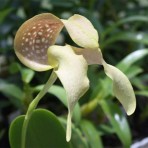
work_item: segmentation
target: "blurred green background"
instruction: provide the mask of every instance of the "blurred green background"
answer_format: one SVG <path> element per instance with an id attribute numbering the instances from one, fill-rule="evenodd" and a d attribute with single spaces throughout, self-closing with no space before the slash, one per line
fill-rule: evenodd
<path id="1" fill-rule="evenodd" d="M 126 116 L 125 112 L 119 102 L 114 98 L 111 87 L 111 80 L 105 76 L 102 66 L 98 66 L 94 65 L 89 67 L 88 75 L 91 83 L 89 91 L 80 99 L 79 104 L 81 112 L 81 118 L 77 124 L 74 120 L 74 125 L 81 134 L 79 138 L 85 140 L 84 148 L 86 147 L 97 148 L 93 144 L 93 140 L 89 138 L 92 125 L 93 125 L 103 147 L 127 147 L 136 141 L 148 136 L 148 128 L 147 124 L 148 118 L 148 39 L 148 0 L 0 0 L 0 148 L 9 148 L 8 132 L 11 121 L 17 116 L 25 113 L 28 106 L 31 101 L 38 92 L 35 88 L 39 85 L 45 83 L 50 75 L 50 71 L 40 73 L 32 71 L 20 63 L 14 52 L 13 45 L 13 41 L 17 30 L 23 22 L 37 14 L 45 12 L 52 13 L 60 18 L 68 18 L 74 14 L 81 14 L 90 20 L 99 33 L 99 43 L 105 60 L 110 64 L 115 65 L 127 75 L 133 86 L 136 94 L 137 102 L 137 107 L 135 112 L 131 117 Z M 67 109 L 65 107 L 54 93 L 48 93 L 42 100 L 39 105 L 40 107 L 48 109 L 54 113 L 59 117 L 64 118 L 67 114 Z M 62 44 L 67 43 L 72 45 L 73 43 L 65 30 L 63 30 L 56 44 Z M 60 81 L 56 81 L 56 85 L 61 86 Z M 77 141 L 76 136 L 71 141 Z"/>

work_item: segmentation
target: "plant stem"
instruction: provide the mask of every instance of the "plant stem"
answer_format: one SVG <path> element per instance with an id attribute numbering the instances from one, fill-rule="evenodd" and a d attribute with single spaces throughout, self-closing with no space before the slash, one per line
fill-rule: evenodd
<path id="1" fill-rule="evenodd" d="M 26 135 L 27 131 L 28 124 L 30 120 L 32 114 L 34 110 L 37 106 L 42 97 L 45 95 L 49 88 L 50 88 L 57 78 L 57 75 L 53 72 L 55 71 L 53 71 L 50 77 L 46 83 L 43 88 L 35 98 L 30 104 L 29 106 L 26 114 L 25 117 L 22 128 L 22 132 L 21 143 L 21 148 L 25 148 Z"/>
<path id="2" fill-rule="evenodd" d="M 86 116 L 90 113 L 97 107 L 98 103 L 98 98 L 96 98 L 91 101 L 85 104 L 81 107 L 81 110 L 82 116 Z"/>

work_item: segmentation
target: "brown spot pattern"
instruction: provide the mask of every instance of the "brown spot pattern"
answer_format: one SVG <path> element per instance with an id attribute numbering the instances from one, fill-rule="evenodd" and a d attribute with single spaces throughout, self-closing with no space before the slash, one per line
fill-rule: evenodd
<path id="1" fill-rule="evenodd" d="M 56 39 L 56 38 L 63 26 L 63 24 L 59 21 L 61 20 L 47 19 L 45 16 L 44 18 L 40 17 L 42 19 L 39 19 L 39 18 L 34 21 L 32 20 L 35 18 L 33 18 L 28 21 L 29 25 L 28 26 L 27 21 L 23 27 L 23 24 L 17 33 L 19 35 L 16 35 L 15 42 L 14 46 L 16 51 L 23 55 L 23 57 L 36 62 L 42 64 L 48 65 L 47 50 L 49 46 L 53 45 Z"/>

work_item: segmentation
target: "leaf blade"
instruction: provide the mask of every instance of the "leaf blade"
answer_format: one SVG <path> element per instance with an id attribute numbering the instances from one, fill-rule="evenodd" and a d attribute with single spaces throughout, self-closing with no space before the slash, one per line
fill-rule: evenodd
<path id="1" fill-rule="evenodd" d="M 69 148 L 69 144 L 66 142 L 65 138 L 65 134 L 64 130 L 62 126 L 54 114 L 44 109 L 38 109 L 33 112 L 33 113 L 28 126 L 26 140 L 26 147 L 34 147 L 38 148 L 45 147 L 64 147 Z M 25 117 L 24 115 L 16 118 L 12 123 L 10 127 L 9 136 L 10 143 L 12 148 L 20 148 L 21 146 L 21 135 L 22 125 Z M 58 137 L 57 135 L 58 133 Z"/>

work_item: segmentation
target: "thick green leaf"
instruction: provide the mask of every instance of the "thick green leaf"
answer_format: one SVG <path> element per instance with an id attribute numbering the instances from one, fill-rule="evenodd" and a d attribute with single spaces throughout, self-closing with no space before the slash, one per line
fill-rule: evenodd
<path id="1" fill-rule="evenodd" d="M 82 120 L 80 123 L 80 126 L 84 134 L 84 135 L 86 138 L 90 146 L 90 148 L 102 148 L 103 147 L 101 139 L 98 130 L 97 132 L 97 128 L 96 130 L 94 126 L 90 121 L 86 120 Z"/>
<path id="2" fill-rule="evenodd" d="M 111 100 L 109 101 L 105 99 L 103 99 L 99 102 L 103 110 L 109 119 L 116 133 L 124 146 L 125 147 L 130 147 L 131 143 L 131 134 L 129 126 L 126 118 L 121 111 L 121 110 L 118 105 L 112 102 Z"/>
<path id="3" fill-rule="evenodd" d="M 67 143 L 65 137 L 66 137 L 65 132 L 62 126 L 54 114 L 44 109 L 38 109 L 33 112 L 33 113 L 28 126 L 26 138 L 26 148 L 68 148 L 70 147 L 69 143 Z M 16 118 L 12 123 L 10 127 L 9 136 L 9 137 L 11 148 L 20 148 L 21 146 L 21 135 L 22 125 L 25 117 L 24 115 Z"/>
<path id="4" fill-rule="evenodd" d="M 67 98 L 65 89 L 63 87 L 55 85 L 52 85 L 48 91 L 48 93 L 50 93 L 54 95 L 67 107 Z M 74 109 L 73 116 L 74 121 L 77 123 L 80 121 L 81 117 L 81 113 L 79 103 L 77 103 Z M 41 85 L 34 88 L 35 91 L 39 91 L 42 90 L 43 86 L 44 85 Z"/>

